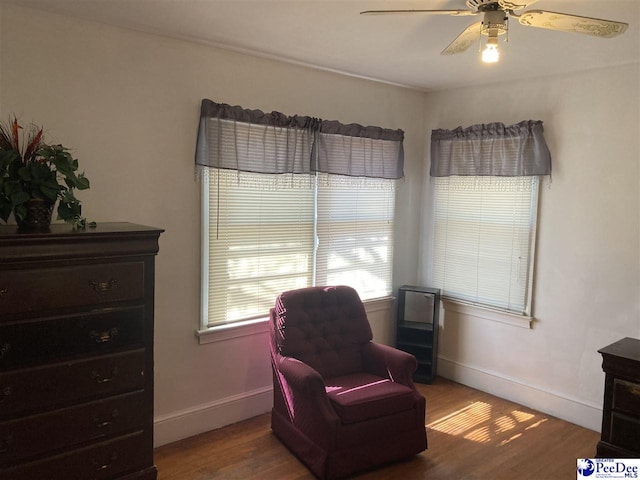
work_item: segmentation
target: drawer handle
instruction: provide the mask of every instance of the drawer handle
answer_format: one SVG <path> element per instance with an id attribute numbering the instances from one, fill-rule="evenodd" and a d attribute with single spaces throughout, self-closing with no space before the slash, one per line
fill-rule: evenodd
<path id="1" fill-rule="evenodd" d="M 13 435 L 9 434 L 0 439 L 0 453 L 4 453 L 8 452 L 10 448 L 13 443 Z"/>
<path id="2" fill-rule="evenodd" d="M 117 367 L 115 367 L 111 372 L 111 376 L 109 377 L 103 377 L 99 372 L 95 371 L 93 371 L 92 375 L 94 379 L 97 384 L 103 384 L 111 382 L 115 379 L 119 372 Z"/>
<path id="3" fill-rule="evenodd" d="M 98 417 L 94 417 L 93 420 L 94 421 L 96 430 L 99 431 L 103 430 L 112 425 L 114 420 L 119 416 L 119 411 L 118 409 L 114 409 L 111 413 L 109 420 L 101 421 Z"/>
<path id="4" fill-rule="evenodd" d="M 0 299 L 6 294 L 8 293 L 8 290 L 3 288 L 1 289 L 0 290 Z"/>
<path id="5" fill-rule="evenodd" d="M 631 385 L 627 385 L 627 389 L 629 393 L 635 396 L 640 396 L 640 388 L 639 386 Z"/>
<path id="6" fill-rule="evenodd" d="M 111 279 L 107 281 L 91 281 L 90 283 L 93 288 L 97 293 L 104 294 L 108 292 L 117 284 L 117 280 Z"/>
<path id="7" fill-rule="evenodd" d="M 114 452 L 107 461 L 107 463 L 98 462 L 97 460 L 93 459 L 92 458 L 92 462 L 95 467 L 96 472 L 100 472 L 108 469 L 112 467 L 112 466 L 118 458 L 116 453 Z"/>
<path id="8" fill-rule="evenodd" d="M 0 359 L 2 359 L 8 354 L 11 349 L 11 344 L 6 343 L 1 346 L 0 347 Z"/>
<path id="9" fill-rule="evenodd" d="M 11 395 L 13 392 L 13 390 L 11 386 L 8 386 L 3 388 L 0 391 L 0 402 L 1 402 Z"/>
<path id="10" fill-rule="evenodd" d="M 115 327 L 108 330 L 100 332 L 93 330 L 89 333 L 91 339 L 92 339 L 97 343 L 107 343 L 111 341 L 114 337 L 118 335 L 119 330 Z"/>

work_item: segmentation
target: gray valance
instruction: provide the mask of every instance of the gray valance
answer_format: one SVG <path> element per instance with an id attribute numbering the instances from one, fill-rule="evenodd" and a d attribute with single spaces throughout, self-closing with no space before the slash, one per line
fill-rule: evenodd
<path id="1" fill-rule="evenodd" d="M 431 142 L 431 164 L 430 175 L 434 177 L 459 176 L 535 176 L 551 174 L 551 156 L 543 135 L 542 121 L 528 120 L 508 127 L 501 123 L 480 124 L 465 128 L 459 127 L 453 130 L 436 129 L 432 131 Z"/>
<path id="2" fill-rule="evenodd" d="M 281 127 L 287 127 L 305 129 L 318 127 L 320 120 L 312 117 L 302 116 L 288 116 L 282 113 L 274 111 L 270 113 L 265 113 L 260 110 L 255 110 L 245 109 L 239 106 L 233 106 L 226 104 L 217 103 L 207 99 L 203 99 L 201 103 L 201 119 L 206 118 L 211 118 L 227 120 L 234 120 L 240 122 Z"/>
<path id="3" fill-rule="evenodd" d="M 346 125 L 336 121 L 323 120 L 306 116 L 288 116 L 279 112 L 265 113 L 259 110 L 251 110 L 203 99 L 202 103 L 195 158 L 196 166 L 208 167 L 258 173 L 279 174 L 283 173 L 310 174 L 317 172 L 350 176 L 394 179 L 403 178 L 403 131 L 355 124 Z"/>

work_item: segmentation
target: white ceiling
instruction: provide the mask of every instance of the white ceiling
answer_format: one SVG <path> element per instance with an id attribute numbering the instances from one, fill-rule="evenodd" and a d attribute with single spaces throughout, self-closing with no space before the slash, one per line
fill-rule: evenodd
<path id="1" fill-rule="evenodd" d="M 461 54 L 441 57 L 440 52 L 468 25 L 481 19 L 474 16 L 409 15 L 359 16 L 361 10 L 383 9 L 467 9 L 464 0 L 97 0 L 5 0 L 14 3 L 100 22 L 204 43 L 224 48 L 425 90 L 433 90 L 506 81 L 529 77 L 555 75 L 640 61 L 640 0 L 540 0 L 529 8 L 628 22 L 630 27 L 623 35 L 612 39 L 604 39 L 583 35 L 522 26 L 513 18 L 510 23 L 508 43 L 500 43 L 501 59 L 497 65 L 481 64 L 478 48 L 473 47 Z"/>

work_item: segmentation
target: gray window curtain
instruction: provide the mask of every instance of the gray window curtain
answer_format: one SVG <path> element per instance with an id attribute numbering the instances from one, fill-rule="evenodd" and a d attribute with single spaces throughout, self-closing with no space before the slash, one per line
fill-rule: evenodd
<path id="1" fill-rule="evenodd" d="M 196 166 L 236 170 L 240 172 L 279 174 L 285 173 L 300 174 L 311 174 L 317 172 L 348 176 L 396 179 L 403 178 L 403 131 L 353 124 L 348 125 L 306 116 L 288 116 L 279 112 L 265 113 L 259 110 L 251 110 L 203 99 L 202 103 L 195 158 Z"/>
<path id="2" fill-rule="evenodd" d="M 321 121 L 317 144 L 318 150 L 316 170 L 320 172 L 350 176 L 375 178 L 398 179 L 403 177 L 403 167 L 404 159 L 403 142 L 404 134 L 402 130 L 392 130 L 371 126 L 365 127 L 357 124 L 343 125 L 339 121 Z"/>
<path id="3" fill-rule="evenodd" d="M 508 127 L 501 123 L 479 124 L 465 128 L 459 127 L 453 130 L 436 129 L 432 131 L 431 142 L 431 163 L 430 176 L 435 177 L 460 176 L 538 176 L 551 175 L 551 156 L 544 137 L 542 121 L 528 120 Z"/>

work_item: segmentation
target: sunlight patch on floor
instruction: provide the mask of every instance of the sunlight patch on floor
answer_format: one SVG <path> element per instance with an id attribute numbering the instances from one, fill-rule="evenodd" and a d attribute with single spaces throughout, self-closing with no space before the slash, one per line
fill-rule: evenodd
<path id="1" fill-rule="evenodd" d="M 525 412 L 515 409 L 508 413 L 500 412 L 494 413 L 490 404 L 482 402 L 475 402 L 459 410 L 426 425 L 428 429 L 455 436 L 459 436 L 465 439 L 479 443 L 489 443 L 497 436 L 501 437 L 506 435 L 510 435 L 499 443 L 505 445 L 521 437 L 524 431 L 530 430 L 539 426 L 548 420 L 544 418 L 537 418 L 535 414 Z"/>
<path id="2" fill-rule="evenodd" d="M 483 402 L 475 402 L 470 405 L 438 420 L 427 425 L 425 427 L 444 433 L 452 435 L 460 435 L 465 432 L 488 421 L 491 417 L 491 405 Z"/>

